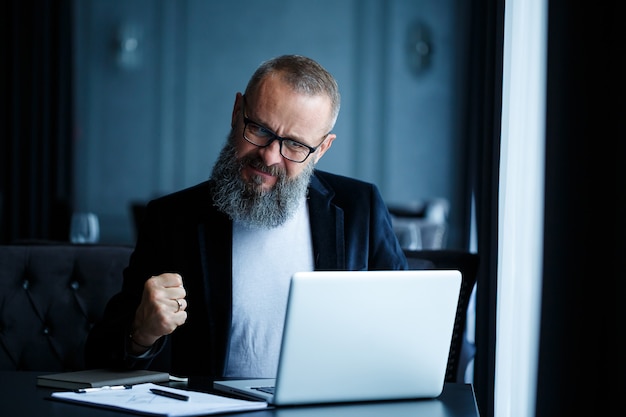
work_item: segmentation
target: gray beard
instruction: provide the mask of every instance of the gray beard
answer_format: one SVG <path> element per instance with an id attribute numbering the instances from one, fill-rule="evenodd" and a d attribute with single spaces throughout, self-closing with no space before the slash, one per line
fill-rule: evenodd
<path id="1" fill-rule="evenodd" d="M 262 228 L 267 229 L 274 228 L 283 224 L 294 214 L 303 198 L 306 196 L 310 178 L 313 173 L 315 164 L 310 161 L 298 177 L 292 179 L 288 178 L 284 170 L 274 167 L 266 167 L 259 157 L 245 157 L 240 160 L 236 159 L 236 150 L 233 144 L 235 139 L 232 129 L 228 139 L 219 156 L 213 168 L 211 179 L 213 183 L 213 203 L 218 209 L 226 214 L 234 221 L 240 222 L 251 228 Z M 277 176 L 278 180 L 273 188 L 267 191 L 262 189 L 263 181 L 261 177 L 254 177 L 251 182 L 245 182 L 241 175 L 242 167 L 251 165 L 260 170 Z"/>

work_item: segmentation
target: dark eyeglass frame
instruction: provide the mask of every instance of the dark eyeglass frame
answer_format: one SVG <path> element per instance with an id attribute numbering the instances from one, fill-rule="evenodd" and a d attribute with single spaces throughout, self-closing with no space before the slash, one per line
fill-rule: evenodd
<path id="1" fill-rule="evenodd" d="M 277 140 L 279 141 L 279 149 L 281 156 L 290 161 L 297 163 L 302 163 L 306 161 L 310 155 L 318 149 L 331 132 L 326 133 L 321 141 L 317 146 L 313 147 L 296 140 L 289 138 L 285 138 L 278 135 L 272 130 L 257 122 L 247 117 L 246 112 L 246 108 L 247 104 L 245 95 L 243 95 L 243 102 L 242 113 L 244 124 L 244 128 L 242 132 L 243 138 L 249 143 L 261 148 L 267 147 L 272 143 Z M 292 142 L 309 150 L 309 153 L 301 160 L 295 160 L 288 157 L 283 154 L 283 142 L 286 141 Z M 248 124 L 252 124 L 265 131 L 270 137 L 265 145 L 260 145 L 247 138 L 245 134 Z"/>

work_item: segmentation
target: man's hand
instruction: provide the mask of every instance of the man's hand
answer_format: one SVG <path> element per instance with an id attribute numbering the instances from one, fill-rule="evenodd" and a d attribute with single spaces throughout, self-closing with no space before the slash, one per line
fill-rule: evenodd
<path id="1" fill-rule="evenodd" d="M 179 326 L 185 323 L 187 317 L 186 306 L 187 308 L 186 294 L 181 276 L 176 273 L 166 273 L 149 278 L 145 283 L 141 302 L 136 311 L 131 334 L 132 341 L 131 348 L 136 354 L 146 350 L 156 342 L 160 337 L 171 333 Z"/>

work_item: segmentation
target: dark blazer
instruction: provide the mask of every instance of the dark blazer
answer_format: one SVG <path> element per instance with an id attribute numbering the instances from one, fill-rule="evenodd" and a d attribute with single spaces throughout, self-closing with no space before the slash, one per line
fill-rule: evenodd
<path id="1" fill-rule="evenodd" d="M 152 201 L 148 204 L 135 249 L 124 273 L 123 289 L 108 302 L 102 322 L 96 325 L 89 334 L 86 347 L 86 363 L 88 367 L 147 368 L 155 358 L 167 355 L 168 371 L 175 375 L 221 377 L 223 370 L 231 318 L 232 221 L 212 205 L 210 181 Z M 408 269 L 407 261 L 394 233 L 388 211 L 377 188 L 372 184 L 316 170 L 310 182 L 308 197 L 315 270 L 357 270 Z M 181 274 L 187 294 L 187 322 L 170 335 L 161 339 L 146 358 L 137 358 L 126 354 L 130 325 L 141 298 L 144 282 L 150 277 L 164 272 L 177 272 Z"/>

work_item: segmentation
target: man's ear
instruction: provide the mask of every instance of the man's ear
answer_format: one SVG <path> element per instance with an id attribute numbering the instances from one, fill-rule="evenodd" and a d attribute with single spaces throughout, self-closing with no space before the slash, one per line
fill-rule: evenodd
<path id="1" fill-rule="evenodd" d="M 313 155 L 315 155 L 315 163 L 317 163 L 326 152 L 332 146 L 332 142 L 336 139 L 336 135 L 331 133 L 327 137 L 322 143 Z"/>
<path id="2" fill-rule="evenodd" d="M 240 113 L 242 112 L 243 98 L 242 94 L 239 92 L 237 92 L 236 95 L 231 117 L 231 128 L 234 128 L 237 122 L 237 119 Z"/>

